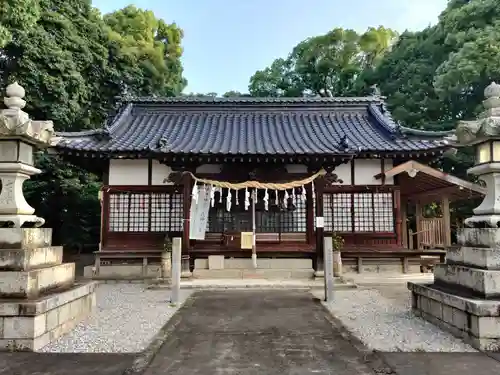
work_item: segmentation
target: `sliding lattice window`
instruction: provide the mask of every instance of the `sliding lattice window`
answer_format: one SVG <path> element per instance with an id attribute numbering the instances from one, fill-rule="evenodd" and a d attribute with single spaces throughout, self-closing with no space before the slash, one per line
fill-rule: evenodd
<path id="1" fill-rule="evenodd" d="M 182 231 L 183 225 L 183 198 L 182 194 L 176 193 L 143 193 L 121 192 L 111 192 L 109 195 L 109 214 L 108 219 L 110 232 L 173 232 Z"/>
<path id="2" fill-rule="evenodd" d="M 393 193 L 389 192 L 379 193 L 325 193 L 323 198 L 324 204 L 325 231 L 344 232 L 394 232 L 395 228 L 394 223 L 393 198 Z"/>

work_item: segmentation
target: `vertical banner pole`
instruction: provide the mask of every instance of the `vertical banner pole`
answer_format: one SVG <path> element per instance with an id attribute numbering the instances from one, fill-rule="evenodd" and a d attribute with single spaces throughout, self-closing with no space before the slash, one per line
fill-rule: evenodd
<path id="1" fill-rule="evenodd" d="M 254 268 L 256 269 L 257 268 L 257 264 L 256 243 L 256 207 L 257 193 L 257 189 L 253 189 L 252 200 L 252 232 L 253 236 L 252 253 L 252 263 Z"/>

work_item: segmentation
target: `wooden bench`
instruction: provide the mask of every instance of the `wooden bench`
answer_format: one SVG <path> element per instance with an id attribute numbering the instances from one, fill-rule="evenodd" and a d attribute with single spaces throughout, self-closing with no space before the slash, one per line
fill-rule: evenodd
<path id="1" fill-rule="evenodd" d="M 216 244 L 222 244 L 224 240 L 223 234 L 221 233 L 206 233 L 205 236 L 204 242 Z"/>
<path id="2" fill-rule="evenodd" d="M 256 233 L 256 240 L 258 244 L 258 242 L 273 243 L 280 243 L 280 237 L 279 233 Z"/>
<path id="3" fill-rule="evenodd" d="M 147 275 L 147 270 L 150 259 L 161 261 L 163 251 L 161 250 L 117 250 L 104 250 L 100 251 L 94 251 L 95 259 L 95 276 L 99 276 L 100 271 L 100 267 L 103 261 L 107 261 L 118 260 L 122 261 L 131 260 L 142 260 L 142 271 L 143 275 Z"/>
<path id="4" fill-rule="evenodd" d="M 281 242 L 289 242 L 304 243 L 307 241 L 307 237 L 306 233 L 300 232 L 296 232 L 292 233 L 282 233 L 281 236 Z"/>
<path id="5" fill-rule="evenodd" d="M 379 258 L 393 258 L 400 259 L 402 265 L 403 273 L 408 273 L 410 259 L 419 259 L 422 266 L 422 256 L 439 258 L 439 263 L 445 263 L 446 251 L 442 250 L 396 250 L 392 251 L 356 250 L 351 250 L 341 251 L 341 255 L 342 259 L 355 259 L 357 264 L 357 269 L 358 273 L 363 273 L 363 259 L 370 258 L 370 259 Z"/>

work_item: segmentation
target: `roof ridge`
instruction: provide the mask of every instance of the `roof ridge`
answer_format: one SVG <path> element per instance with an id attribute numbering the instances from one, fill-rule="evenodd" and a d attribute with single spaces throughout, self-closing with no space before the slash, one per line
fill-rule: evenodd
<path id="1" fill-rule="evenodd" d="M 223 97 L 193 97 L 181 96 L 179 97 L 137 97 L 129 99 L 127 103 L 140 104 L 158 103 L 160 104 L 165 103 L 200 104 L 224 104 L 229 103 L 252 104 L 284 104 L 282 103 L 310 104 L 314 103 L 321 104 L 328 104 L 337 103 L 341 104 L 356 103 L 383 103 L 383 98 L 376 96 L 354 97 L 231 97 L 227 98 Z"/>

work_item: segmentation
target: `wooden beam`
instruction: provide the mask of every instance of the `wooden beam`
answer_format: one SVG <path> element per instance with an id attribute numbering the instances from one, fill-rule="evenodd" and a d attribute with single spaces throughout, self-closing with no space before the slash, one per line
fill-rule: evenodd
<path id="1" fill-rule="evenodd" d="M 420 201 L 417 201 L 415 205 L 416 217 L 416 233 L 417 231 L 416 237 L 417 245 L 417 249 L 422 249 L 421 241 L 422 233 L 421 235 L 422 228 L 422 224 L 421 224 L 423 216 L 422 211 L 423 211 L 423 207 Z"/>
<path id="2" fill-rule="evenodd" d="M 308 183 L 305 187 L 306 191 L 306 229 L 307 233 L 306 234 L 308 244 L 314 245 L 316 242 L 314 228 L 314 223 L 315 217 L 314 206 L 312 190 L 312 185 Z"/>
<path id="3" fill-rule="evenodd" d="M 409 248 L 408 235 L 407 211 L 407 202 L 403 200 L 400 201 L 402 201 L 401 206 L 401 219 L 402 243 L 403 247 L 408 248 Z"/>
<path id="4" fill-rule="evenodd" d="M 324 188 L 325 182 L 323 177 L 320 177 L 315 180 L 316 204 L 316 218 L 322 217 L 324 223 L 324 206 L 323 208 L 324 200 Z M 314 270 L 319 271 L 323 264 L 323 250 L 324 242 L 323 244 L 324 236 L 324 228 L 316 227 L 316 254 L 315 259 L 313 259 L 314 266 Z"/>
<path id="5" fill-rule="evenodd" d="M 443 219 L 444 232 L 445 237 L 444 240 L 444 245 L 447 247 L 451 246 L 451 228 L 450 209 L 449 200 L 448 196 L 444 195 L 441 200 Z"/>
<path id="6" fill-rule="evenodd" d="M 401 202 L 400 191 L 395 189 L 394 194 L 394 206 L 395 228 L 397 240 L 398 245 L 402 245 L 403 242 L 402 237 L 402 225 L 401 206 Z"/>
<path id="7" fill-rule="evenodd" d="M 190 218 L 191 198 L 192 186 L 193 182 L 190 174 L 184 174 L 182 179 L 183 187 L 183 217 L 184 223 L 183 223 L 182 246 L 182 255 L 189 256 L 190 244 L 189 234 L 190 230 Z"/>

